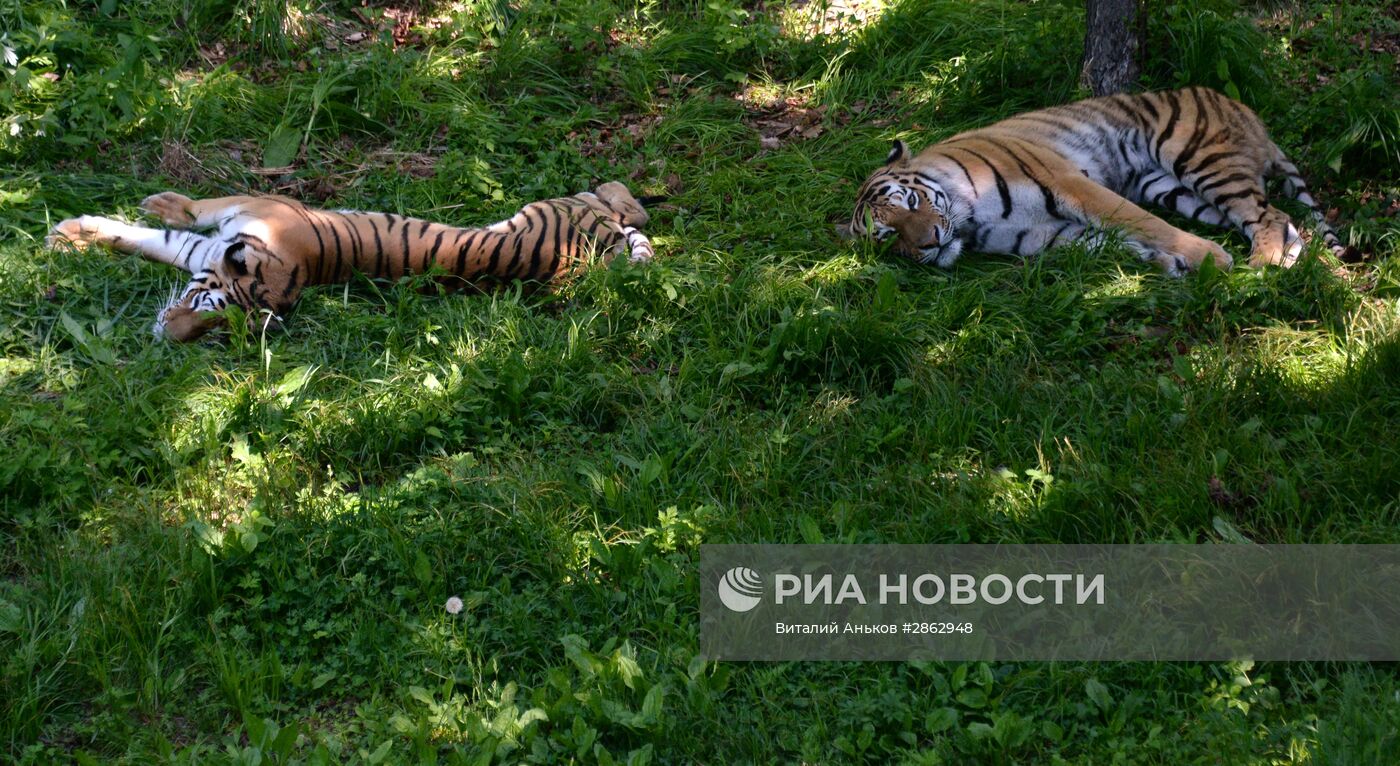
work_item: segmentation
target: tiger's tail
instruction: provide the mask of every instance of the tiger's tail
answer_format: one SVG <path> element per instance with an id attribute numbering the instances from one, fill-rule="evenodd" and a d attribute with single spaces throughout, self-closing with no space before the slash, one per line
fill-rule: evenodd
<path id="1" fill-rule="evenodd" d="M 1316 229 L 1322 235 L 1325 245 L 1341 260 L 1349 262 L 1356 260 L 1358 254 L 1355 249 L 1342 243 L 1336 233 L 1327 222 L 1324 214 L 1319 205 L 1309 192 L 1307 185 L 1296 165 L 1287 158 L 1275 144 L 1274 149 L 1274 158 L 1269 167 L 1268 175 L 1282 177 L 1284 195 L 1306 206 L 1309 210 Z"/>

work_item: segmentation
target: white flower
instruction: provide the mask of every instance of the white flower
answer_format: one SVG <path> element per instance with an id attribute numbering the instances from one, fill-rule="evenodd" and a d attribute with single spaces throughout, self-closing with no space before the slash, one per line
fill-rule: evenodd
<path id="1" fill-rule="evenodd" d="M 462 611 L 464 605 L 462 600 L 455 596 L 448 598 L 445 605 L 446 611 L 450 614 L 456 615 Z"/>
<path id="2" fill-rule="evenodd" d="M 11 136 L 18 136 L 22 133 L 22 129 L 18 121 L 10 123 L 9 132 Z"/>

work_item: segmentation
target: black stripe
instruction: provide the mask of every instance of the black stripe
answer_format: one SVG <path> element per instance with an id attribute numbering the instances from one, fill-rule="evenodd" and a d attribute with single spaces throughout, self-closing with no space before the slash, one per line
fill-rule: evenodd
<path id="1" fill-rule="evenodd" d="M 1109 101 L 1118 106 L 1142 131 L 1150 131 L 1150 126 L 1140 109 L 1142 98 L 1135 99 L 1119 94 L 1110 95 Z"/>
<path id="2" fill-rule="evenodd" d="M 322 260 L 324 260 L 326 253 L 325 243 L 317 225 L 307 217 L 307 223 L 310 229 L 315 236 L 318 244 L 318 257 Z"/>
<path id="3" fill-rule="evenodd" d="M 327 227 L 332 235 L 335 247 L 335 256 L 337 260 L 343 257 L 343 248 L 338 231 L 334 223 L 327 221 Z M 328 262 L 328 258 L 322 258 L 318 264 L 315 274 L 315 282 L 319 284 L 325 284 L 324 273 Z"/>
<path id="4" fill-rule="evenodd" d="M 1245 189 L 1238 191 L 1218 196 L 1211 200 L 1217 207 L 1223 207 L 1223 203 L 1237 199 L 1252 197 L 1258 195 L 1255 189 Z"/>
<path id="5" fill-rule="evenodd" d="M 1120 137 L 1115 144 L 1121 159 L 1125 168 L 1132 168 L 1133 164 L 1132 159 L 1127 150 L 1126 142 Z"/>
<path id="6" fill-rule="evenodd" d="M 183 245 L 177 254 L 177 263 L 183 263 L 186 269 L 189 265 L 189 255 L 192 253 L 187 253 L 187 250 L 192 250 L 194 246 L 198 244 L 202 238 L 186 234 L 187 240 L 185 245 Z"/>
<path id="7" fill-rule="evenodd" d="M 542 254 L 544 238 L 538 236 L 531 253 L 528 269 L 524 277 L 532 279 L 537 278 L 538 270 Z"/>
<path id="8" fill-rule="evenodd" d="M 1018 256 L 1022 256 L 1020 249 L 1027 232 L 1028 231 L 1023 229 L 1018 232 L 1012 249 L 1014 254 Z"/>
<path id="9" fill-rule="evenodd" d="M 316 237 L 318 244 L 319 257 L 324 260 L 326 254 L 325 245 L 317 224 L 310 214 L 303 205 L 297 204 L 281 198 L 273 197 L 269 197 L 274 201 L 282 204 L 288 207 L 306 223 Z"/>
<path id="10" fill-rule="evenodd" d="M 1178 178 L 1182 177 L 1185 167 L 1189 161 L 1199 150 L 1205 138 L 1208 125 L 1208 121 L 1202 113 L 1205 111 L 1205 106 L 1201 99 L 1199 89 L 1192 89 L 1191 93 L 1196 102 L 1197 110 L 1196 125 L 1186 145 L 1178 155 L 1173 164 L 1173 172 Z"/>
<path id="11" fill-rule="evenodd" d="M 425 269 L 430 269 L 436 262 L 436 255 L 440 248 L 444 237 L 448 230 L 444 229 L 439 231 L 432 247 L 428 255 Z"/>
<path id="12" fill-rule="evenodd" d="M 975 198 L 979 197 L 980 195 L 975 183 L 973 180 L 967 167 L 955 158 L 944 153 L 943 156 L 956 165 L 964 175 L 967 180 L 969 185 L 973 192 Z"/>
<path id="13" fill-rule="evenodd" d="M 1088 138 L 1083 132 L 1087 130 L 1093 133 L 1093 139 L 1101 145 L 1107 145 L 1111 142 L 1114 132 L 1103 127 L 1106 119 L 1102 104 L 1097 100 L 1091 102 L 1082 102 L 1065 106 L 1071 113 L 1079 115 L 1079 126 L 1075 136 L 1082 142 Z"/>
<path id="14" fill-rule="evenodd" d="M 1210 154 L 1201 159 L 1194 167 L 1187 169 L 1184 176 L 1179 176 L 1184 180 L 1186 176 L 1194 175 L 1198 175 L 1207 167 L 1220 160 L 1238 156 L 1238 150 L 1225 150 Z"/>
<path id="15" fill-rule="evenodd" d="M 557 252 L 562 251 L 561 242 L 561 235 L 565 227 L 570 226 L 570 220 L 563 210 L 554 209 L 555 218 L 551 225 L 552 230 L 552 243 L 553 249 Z M 578 257 L 577 251 L 570 254 L 574 258 Z M 539 234 L 543 238 L 544 231 Z"/>
<path id="16" fill-rule="evenodd" d="M 294 266 L 289 275 L 289 280 L 287 285 L 284 289 L 282 295 L 284 298 L 291 294 L 297 286 L 297 279 L 300 269 L 300 264 Z"/>
<path id="17" fill-rule="evenodd" d="M 1148 190 L 1157 183 L 1168 178 L 1166 173 L 1158 171 L 1157 173 L 1145 176 L 1142 180 L 1140 187 L 1136 192 L 1136 196 L 1142 200 L 1148 200 Z"/>
<path id="18" fill-rule="evenodd" d="M 604 221 L 596 216 L 593 216 L 590 223 L 587 224 L 587 230 L 589 237 L 597 242 L 601 240 L 598 229 L 604 225 Z"/>
<path id="19" fill-rule="evenodd" d="M 373 231 L 375 244 L 375 262 L 373 275 L 377 277 L 382 268 L 384 252 L 383 246 L 378 227 L 371 216 L 365 219 Z"/>
<path id="20" fill-rule="evenodd" d="M 1204 184 L 1197 185 L 1196 189 L 1198 193 L 1202 194 L 1230 183 L 1241 181 L 1254 181 L 1254 175 L 1240 171 Z"/>
<path id="21" fill-rule="evenodd" d="M 491 252 L 485 272 L 485 273 L 495 276 L 500 254 L 511 235 L 501 233 L 500 238 Z"/>
<path id="22" fill-rule="evenodd" d="M 1021 115 L 1017 119 L 1032 121 L 1048 125 L 1063 131 L 1077 134 L 1080 125 L 1055 118 L 1044 112 L 1037 112 Z"/>
<path id="23" fill-rule="evenodd" d="M 354 220 L 348 216 L 344 216 L 348 231 L 350 232 L 353 249 L 353 256 L 352 265 L 362 263 L 365 249 L 362 235 L 354 224 Z M 336 280 L 342 279 L 342 263 L 337 263 Z"/>
<path id="24" fill-rule="evenodd" d="M 240 232 L 235 239 L 246 244 L 250 244 L 260 249 L 268 249 L 267 243 L 257 236 Z"/>
<path id="25" fill-rule="evenodd" d="M 466 277 L 466 260 L 474 245 L 476 238 L 483 233 L 481 230 L 470 230 L 466 241 L 459 250 L 457 260 L 453 272 L 460 276 Z"/>
<path id="26" fill-rule="evenodd" d="M 330 265 L 332 267 L 329 271 L 328 277 L 331 282 L 338 281 L 340 276 L 342 266 L 346 260 L 346 256 L 343 247 L 335 259 Z M 345 237 L 345 244 L 351 252 L 350 258 L 354 259 L 356 251 L 355 239 L 353 235 L 353 228 L 349 222 L 345 220 L 342 215 L 342 220 L 347 228 L 347 233 Z M 333 231 L 337 230 L 336 224 L 333 220 L 330 224 Z"/>
<path id="27" fill-rule="evenodd" d="M 1175 202 L 1182 194 L 1188 193 L 1188 190 L 1179 186 L 1174 188 L 1162 195 L 1159 195 L 1159 205 L 1172 211 L 1176 211 Z"/>
<path id="28" fill-rule="evenodd" d="M 1134 168 L 1123 181 L 1122 188 L 1125 196 L 1134 195 L 1138 194 L 1136 188 L 1142 176 L 1142 171 L 1138 169 Z"/>
<path id="29" fill-rule="evenodd" d="M 1140 96 L 1134 102 L 1139 105 L 1148 112 L 1153 123 L 1160 119 L 1160 113 L 1152 100 L 1157 94 L 1148 93 Z"/>
<path id="30" fill-rule="evenodd" d="M 915 171 L 913 175 L 921 180 L 938 187 L 941 188 L 941 183 L 933 177 L 921 171 Z"/>
<path id="31" fill-rule="evenodd" d="M 504 268 L 501 275 L 508 278 L 513 276 L 517 264 L 524 256 L 525 247 L 523 242 L 524 237 L 537 230 L 538 228 L 530 217 L 530 208 L 528 206 L 520 211 L 526 221 L 525 227 L 522 230 L 520 237 L 522 244 L 514 249 L 508 262 Z"/>
<path id="32" fill-rule="evenodd" d="M 961 149 L 983 162 L 992 172 L 1003 206 L 1002 219 L 1009 218 L 1012 211 L 1012 203 L 1009 188 L 1004 178 L 993 163 L 980 153 L 970 149 L 963 148 Z"/>
<path id="33" fill-rule="evenodd" d="M 1046 212 L 1054 218 L 1061 220 L 1065 218 L 1059 211 L 1057 201 L 1052 190 L 1044 183 L 1039 180 L 1017 153 L 1008 146 L 1000 142 L 988 139 L 990 143 L 997 146 L 1007 153 L 1018 166 L 1027 179 L 1037 186 L 1042 195 Z M 1009 217 L 1003 214 L 1003 218 Z"/>
<path id="34" fill-rule="evenodd" d="M 1162 148 L 1173 134 L 1180 115 L 1180 104 L 1174 92 L 1168 92 L 1163 95 L 1170 105 L 1170 113 L 1165 125 L 1158 135 L 1158 140 L 1155 148 L 1154 155 L 1159 165 L 1162 165 Z"/>
<path id="35" fill-rule="evenodd" d="M 402 277 L 408 273 L 409 250 L 410 250 L 409 238 L 410 234 L 409 229 L 409 220 L 406 219 L 401 228 L 401 242 L 402 246 L 401 253 L 401 273 L 397 276 Z M 394 275 L 385 275 L 391 277 Z"/>

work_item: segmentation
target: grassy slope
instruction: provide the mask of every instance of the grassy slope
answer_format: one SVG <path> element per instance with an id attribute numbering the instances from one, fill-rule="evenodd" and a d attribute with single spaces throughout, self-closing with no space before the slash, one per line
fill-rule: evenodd
<path id="1" fill-rule="evenodd" d="M 1206 541 L 1228 525 L 1259 542 L 1396 542 L 1400 537 L 1400 343 L 1397 197 L 1393 115 L 1375 107 L 1397 88 L 1393 60 L 1349 39 L 1359 32 L 1394 41 L 1395 21 L 1374 9 L 1306 6 L 1256 31 L 1220 5 L 1153 15 L 1152 84 L 1234 84 L 1379 260 L 1335 273 L 1327 264 L 1165 281 L 1118 249 L 1061 251 L 1031 262 L 971 256 L 948 274 L 833 241 L 830 227 L 893 136 L 921 144 L 1014 111 L 1073 98 L 1078 4 L 906 1 L 846 36 L 814 36 L 782 8 L 745 20 L 726 2 L 613 7 L 604 2 L 437 8 L 452 19 L 397 48 L 386 35 L 346 42 L 364 24 L 334 5 L 335 27 L 278 39 L 255 2 L 247 20 L 210 8 L 183 17 L 162 3 L 110 17 L 39 1 L 0 13 L 12 30 L 48 29 L 20 52 L 48 51 L 76 67 L 8 106 L 35 119 L 7 142 L 0 203 L 0 671 L 0 750 L 37 763 L 74 751 L 134 762 L 220 760 L 253 748 L 321 762 L 409 759 L 760 761 L 1377 763 L 1396 755 L 1400 681 L 1387 665 L 706 664 L 695 661 L 699 542 Z M 599 270 L 550 299 L 440 297 L 369 281 L 311 292 L 284 333 L 177 347 L 152 341 L 146 329 L 177 277 L 168 270 L 110 254 L 45 254 L 37 242 L 49 220 L 80 213 L 131 213 L 142 195 L 170 187 L 201 195 L 252 188 L 473 224 L 498 218 L 522 203 L 622 176 L 643 191 L 675 194 L 651 228 L 664 260 L 650 267 Z M 291 176 L 252 175 L 277 126 L 309 140 Z M 759 132 L 807 118 L 823 131 L 764 149 Z M 441 608 L 451 594 L 469 604 L 455 619 Z M 1375 113 L 1375 135 L 1345 132 Z"/>

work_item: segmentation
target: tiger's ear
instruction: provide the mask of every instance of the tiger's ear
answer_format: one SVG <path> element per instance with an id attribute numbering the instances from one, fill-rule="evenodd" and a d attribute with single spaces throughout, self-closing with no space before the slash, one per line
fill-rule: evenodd
<path id="1" fill-rule="evenodd" d="M 886 164 L 889 165 L 907 157 L 910 153 L 907 144 L 901 140 L 893 141 L 891 149 L 886 159 Z"/>
<path id="2" fill-rule="evenodd" d="M 244 242 L 237 242 L 230 245 L 224 252 L 224 263 L 235 273 L 241 276 L 247 274 L 246 257 L 243 252 L 246 246 Z"/>

